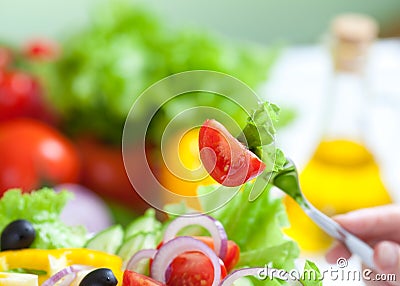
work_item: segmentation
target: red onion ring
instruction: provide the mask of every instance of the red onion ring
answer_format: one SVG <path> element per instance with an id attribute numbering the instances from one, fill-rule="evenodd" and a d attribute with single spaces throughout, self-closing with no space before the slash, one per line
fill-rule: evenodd
<path id="1" fill-rule="evenodd" d="M 127 270 L 135 271 L 134 267 L 142 260 L 145 259 L 153 259 L 157 252 L 157 250 L 153 249 L 144 249 L 137 252 L 132 256 L 127 264 L 126 269 Z"/>
<path id="2" fill-rule="evenodd" d="M 267 270 L 263 267 L 255 267 L 253 268 L 244 268 L 237 270 L 234 271 L 224 278 L 224 279 L 220 284 L 219 286 L 231 286 L 238 279 L 242 277 L 249 276 L 253 276 L 259 278 L 260 276 L 260 272 Z M 281 279 L 286 281 L 288 277 L 286 277 L 279 274 L 283 271 L 287 274 L 289 274 L 284 270 L 280 270 L 272 268 L 267 269 L 273 273 L 274 273 L 273 277 L 270 277 L 267 272 L 265 276 L 266 279 L 266 277 Z"/>
<path id="3" fill-rule="evenodd" d="M 59 285 L 70 285 L 71 282 L 75 279 L 76 275 L 76 273 L 81 271 L 93 269 L 94 267 L 83 265 L 71 265 L 59 271 L 52 276 L 44 282 L 41 286 L 52 286 L 54 285 L 62 279 L 69 275 L 73 278 L 67 278 L 65 284 L 64 281 Z"/>
<path id="4" fill-rule="evenodd" d="M 157 252 L 152 263 L 151 268 L 151 274 L 152 278 L 163 283 L 166 283 L 166 273 L 169 266 L 176 257 L 186 252 L 195 251 L 201 252 L 209 258 L 213 266 L 214 272 L 214 277 L 213 281 L 212 286 L 218 286 L 220 281 L 221 274 L 221 270 L 220 266 L 219 259 L 212 249 L 202 242 L 192 237 L 186 236 L 181 236 L 173 239 L 165 243 Z"/>
<path id="5" fill-rule="evenodd" d="M 198 225 L 204 227 L 210 234 L 213 240 L 215 252 L 221 259 L 224 259 L 227 251 L 227 235 L 223 226 L 219 221 L 207 215 L 196 215 L 192 216 L 183 216 L 179 217 L 172 221 L 166 229 L 164 234 L 163 243 L 167 242 L 174 238 L 180 230 L 187 226 L 194 225 Z"/>

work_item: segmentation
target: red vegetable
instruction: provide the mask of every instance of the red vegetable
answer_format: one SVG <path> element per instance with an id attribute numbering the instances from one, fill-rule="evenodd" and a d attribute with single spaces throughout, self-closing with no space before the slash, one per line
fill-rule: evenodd
<path id="1" fill-rule="evenodd" d="M 25 50 L 25 55 L 29 58 L 35 60 L 53 60 L 57 58 L 59 54 L 59 49 L 58 45 L 54 42 L 48 39 L 37 39 L 31 41 L 27 43 Z"/>
<path id="2" fill-rule="evenodd" d="M 54 185 L 60 183 L 73 182 L 77 182 L 79 174 L 80 164 L 77 152 L 71 142 L 53 128 L 41 122 L 30 119 L 16 119 L 16 120 L 5 122 L 0 127 L 0 197 L 8 188 L 20 188 L 24 191 L 30 191 L 38 188 L 44 185 Z"/>
<path id="3" fill-rule="evenodd" d="M 153 279 L 147 276 L 128 270 L 125 270 L 123 276 L 123 281 L 122 286 L 150 286 L 161 285 L 159 286 L 166 285 Z"/>
<path id="4" fill-rule="evenodd" d="M 239 246 L 233 241 L 228 239 L 227 244 L 227 250 L 225 255 L 223 259 L 222 259 L 224 263 L 226 270 L 229 272 L 233 269 L 239 260 L 240 256 L 240 251 Z M 193 238 L 195 238 L 201 241 L 207 245 L 211 248 L 214 249 L 214 245 L 213 240 L 211 237 L 205 236 L 197 236 Z"/>
<path id="5" fill-rule="evenodd" d="M 131 184 L 125 170 L 121 149 L 122 148 L 104 144 L 97 140 L 85 138 L 81 138 L 78 143 L 78 147 L 82 162 L 82 184 L 105 198 L 114 200 L 126 206 L 134 208 L 135 211 L 141 212 L 148 207 L 147 203 L 139 196 Z M 138 166 L 138 173 L 142 168 L 142 166 Z M 132 154 L 132 158 L 134 158 L 136 154 Z"/>
<path id="6" fill-rule="evenodd" d="M 12 61 L 13 59 L 12 51 L 9 48 L 5 47 L 1 47 L 0 45 L 0 71 L 7 68 Z"/>
<path id="7" fill-rule="evenodd" d="M 202 286 L 207 286 L 212 285 L 214 274 L 213 267 L 210 260 L 207 256 L 202 253 L 193 251 L 195 252 L 187 252 L 178 256 L 174 259 L 170 265 L 169 269 L 166 274 L 167 286 L 179 286 L 183 285 Z M 221 280 L 225 277 L 227 273 L 226 269 L 222 261 L 220 259 L 221 271 Z"/>
<path id="8" fill-rule="evenodd" d="M 206 215 L 194 215 L 192 216 L 182 216 L 177 218 L 171 222 L 165 230 L 164 235 L 163 242 L 165 243 L 170 240 L 176 237 L 179 231 L 187 226 L 192 225 L 196 225 L 201 226 L 207 230 L 210 233 L 213 243 L 212 242 L 213 247 L 211 247 L 215 252 L 218 257 L 222 258 L 226 255 L 227 247 L 227 235 L 223 226 L 219 221 L 210 216 Z"/>
<path id="9" fill-rule="evenodd" d="M 199 138 L 199 147 L 201 160 L 205 168 L 212 177 L 218 182 L 223 185 L 231 187 L 235 186 L 239 186 L 261 174 L 266 166 L 259 158 L 229 133 L 229 131 L 221 124 L 215 120 L 206 120 L 200 129 Z"/>
<path id="10" fill-rule="evenodd" d="M 32 76 L 24 72 L 18 71 L 4 71 L 0 71 L 0 121 L 3 121 L 20 117 L 28 117 L 35 118 L 47 121 L 51 121 L 53 116 L 48 109 L 45 103 L 40 85 Z"/>

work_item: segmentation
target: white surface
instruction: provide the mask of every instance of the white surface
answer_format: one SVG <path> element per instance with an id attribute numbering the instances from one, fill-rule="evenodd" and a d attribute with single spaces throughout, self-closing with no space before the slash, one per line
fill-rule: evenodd
<path id="1" fill-rule="evenodd" d="M 284 150 L 286 154 L 294 160 L 300 170 L 304 167 L 317 144 L 320 134 L 323 98 L 326 93 L 330 70 L 329 55 L 323 46 L 306 46 L 286 49 L 275 68 L 267 85 L 262 90 L 261 94 L 269 100 L 283 106 L 289 106 L 295 108 L 299 116 L 293 124 L 279 131 L 277 137 L 277 145 Z M 379 41 L 372 47 L 368 71 L 373 99 L 372 106 L 368 120 L 368 143 L 380 164 L 382 175 L 388 189 L 396 202 L 400 202 L 400 76 L 400 39 Z M 322 255 L 303 253 L 300 262 L 300 269 L 305 258 L 315 261 L 322 271 L 339 270 L 339 275 L 342 270 L 336 265 L 328 265 Z M 365 285 L 362 281 L 348 281 L 341 279 L 329 279 L 329 274 L 324 281 L 324 285 Z M 360 271 L 360 265 L 357 258 L 352 258 L 347 267 L 343 269 L 345 275 L 350 271 Z"/>

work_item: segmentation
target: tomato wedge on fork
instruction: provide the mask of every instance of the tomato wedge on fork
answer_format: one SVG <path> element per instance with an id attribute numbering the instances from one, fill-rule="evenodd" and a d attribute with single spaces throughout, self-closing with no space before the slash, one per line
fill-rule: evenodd
<path id="1" fill-rule="evenodd" d="M 243 144 L 230 134 L 228 130 L 218 121 L 212 119 L 205 121 L 200 129 L 199 136 L 199 148 L 201 160 L 205 168 L 212 178 L 224 186 L 232 187 L 239 186 L 254 178 L 262 173 L 266 166 L 256 155 L 246 148 Z"/>

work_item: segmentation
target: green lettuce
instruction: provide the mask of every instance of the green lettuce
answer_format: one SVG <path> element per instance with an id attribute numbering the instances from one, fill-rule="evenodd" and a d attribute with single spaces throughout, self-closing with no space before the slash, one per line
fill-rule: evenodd
<path id="1" fill-rule="evenodd" d="M 154 12 L 147 9 L 134 1 L 119 0 L 107 2 L 96 9 L 89 25 L 62 41 L 63 54 L 59 60 L 51 64 L 40 63 L 33 68 L 41 77 L 46 86 L 49 98 L 62 116 L 64 129 L 74 134 L 91 133 L 105 140 L 120 144 L 124 121 L 136 98 L 147 88 L 156 82 L 170 75 L 189 70 L 211 70 L 226 73 L 241 80 L 252 88 L 256 88 L 267 79 L 270 68 L 277 57 L 279 50 L 274 47 L 269 49 L 255 44 L 234 42 L 198 29 L 177 28 L 173 29 Z M 224 110 L 226 101 L 219 100 L 218 95 L 214 97 L 208 105 Z M 165 118 L 160 119 L 168 123 L 170 111 L 166 106 L 162 111 Z M 201 99 L 189 96 L 189 101 L 196 106 L 201 105 Z M 146 113 L 148 107 L 144 106 L 142 112 Z M 153 104 L 150 99 L 149 107 Z M 158 122 L 154 127 L 160 126 Z"/>
<path id="2" fill-rule="evenodd" d="M 237 138 L 242 142 L 266 164 L 267 168 L 266 172 L 279 172 L 283 167 L 286 161 L 285 157 L 282 151 L 275 146 L 275 135 L 276 131 L 275 127 L 280 120 L 280 108 L 276 105 L 269 102 L 264 102 L 259 104 L 257 108 L 255 109 L 247 120 L 247 123 L 243 129 L 242 134 Z"/>
<path id="3" fill-rule="evenodd" d="M 245 184 L 231 200 L 223 206 L 215 210 L 215 202 L 222 199 L 217 197 L 224 193 L 223 186 L 201 186 L 198 190 L 200 203 L 203 211 L 209 214 L 221 222 L 225 228 L 229 239 L 235 241 L 240 248 L 241 252 L 240 259 L 237 266 L 262 267 L 268 264 L 276 268 L 288 270 L 293 269 L 294 265 L 294 261 L 299 255 L 299 249 L 296 242 L 284 235 L 282 228 L 288 225 L 287 215 L 281 198 L 275 198 L 271 196 L 269 184 L 257 200 L 251 202 L 248 200 L 249 194 L 254 186 L 253 181 Z M 214 192 L 217 187 L 219 189 Z"/>
<path id="4" fill-rule="evenodd" d="M 323 277 L 318 268 L 316 264 L 311 261 L 307 260 L 305 264 L 303 274 L 300 280 L 300 283 L 304 286 L 322 286 L 323 284 L 322 279 L 323 281 Z"/>
<path id="5" fill-rule="evenodd" d="M 86 231 L 84 227 L 71 227 L 64 224 L 60 219 L 60 215 L 63 208 L 67 202 L 72 196 L 72 194 L 64 191 L 58 193 L 51 189 L 47 188 L 42 189 L 28 194 L 24 194 L 18 189 L 8 190 L 0 200 L 0 233 L 11 222 L 18 219 L 24 219 L 31 222 L 36 232 L 36 236 L 31 248 L 49 249 L 75 247 L 82 247 L 86 241 Z"/>

